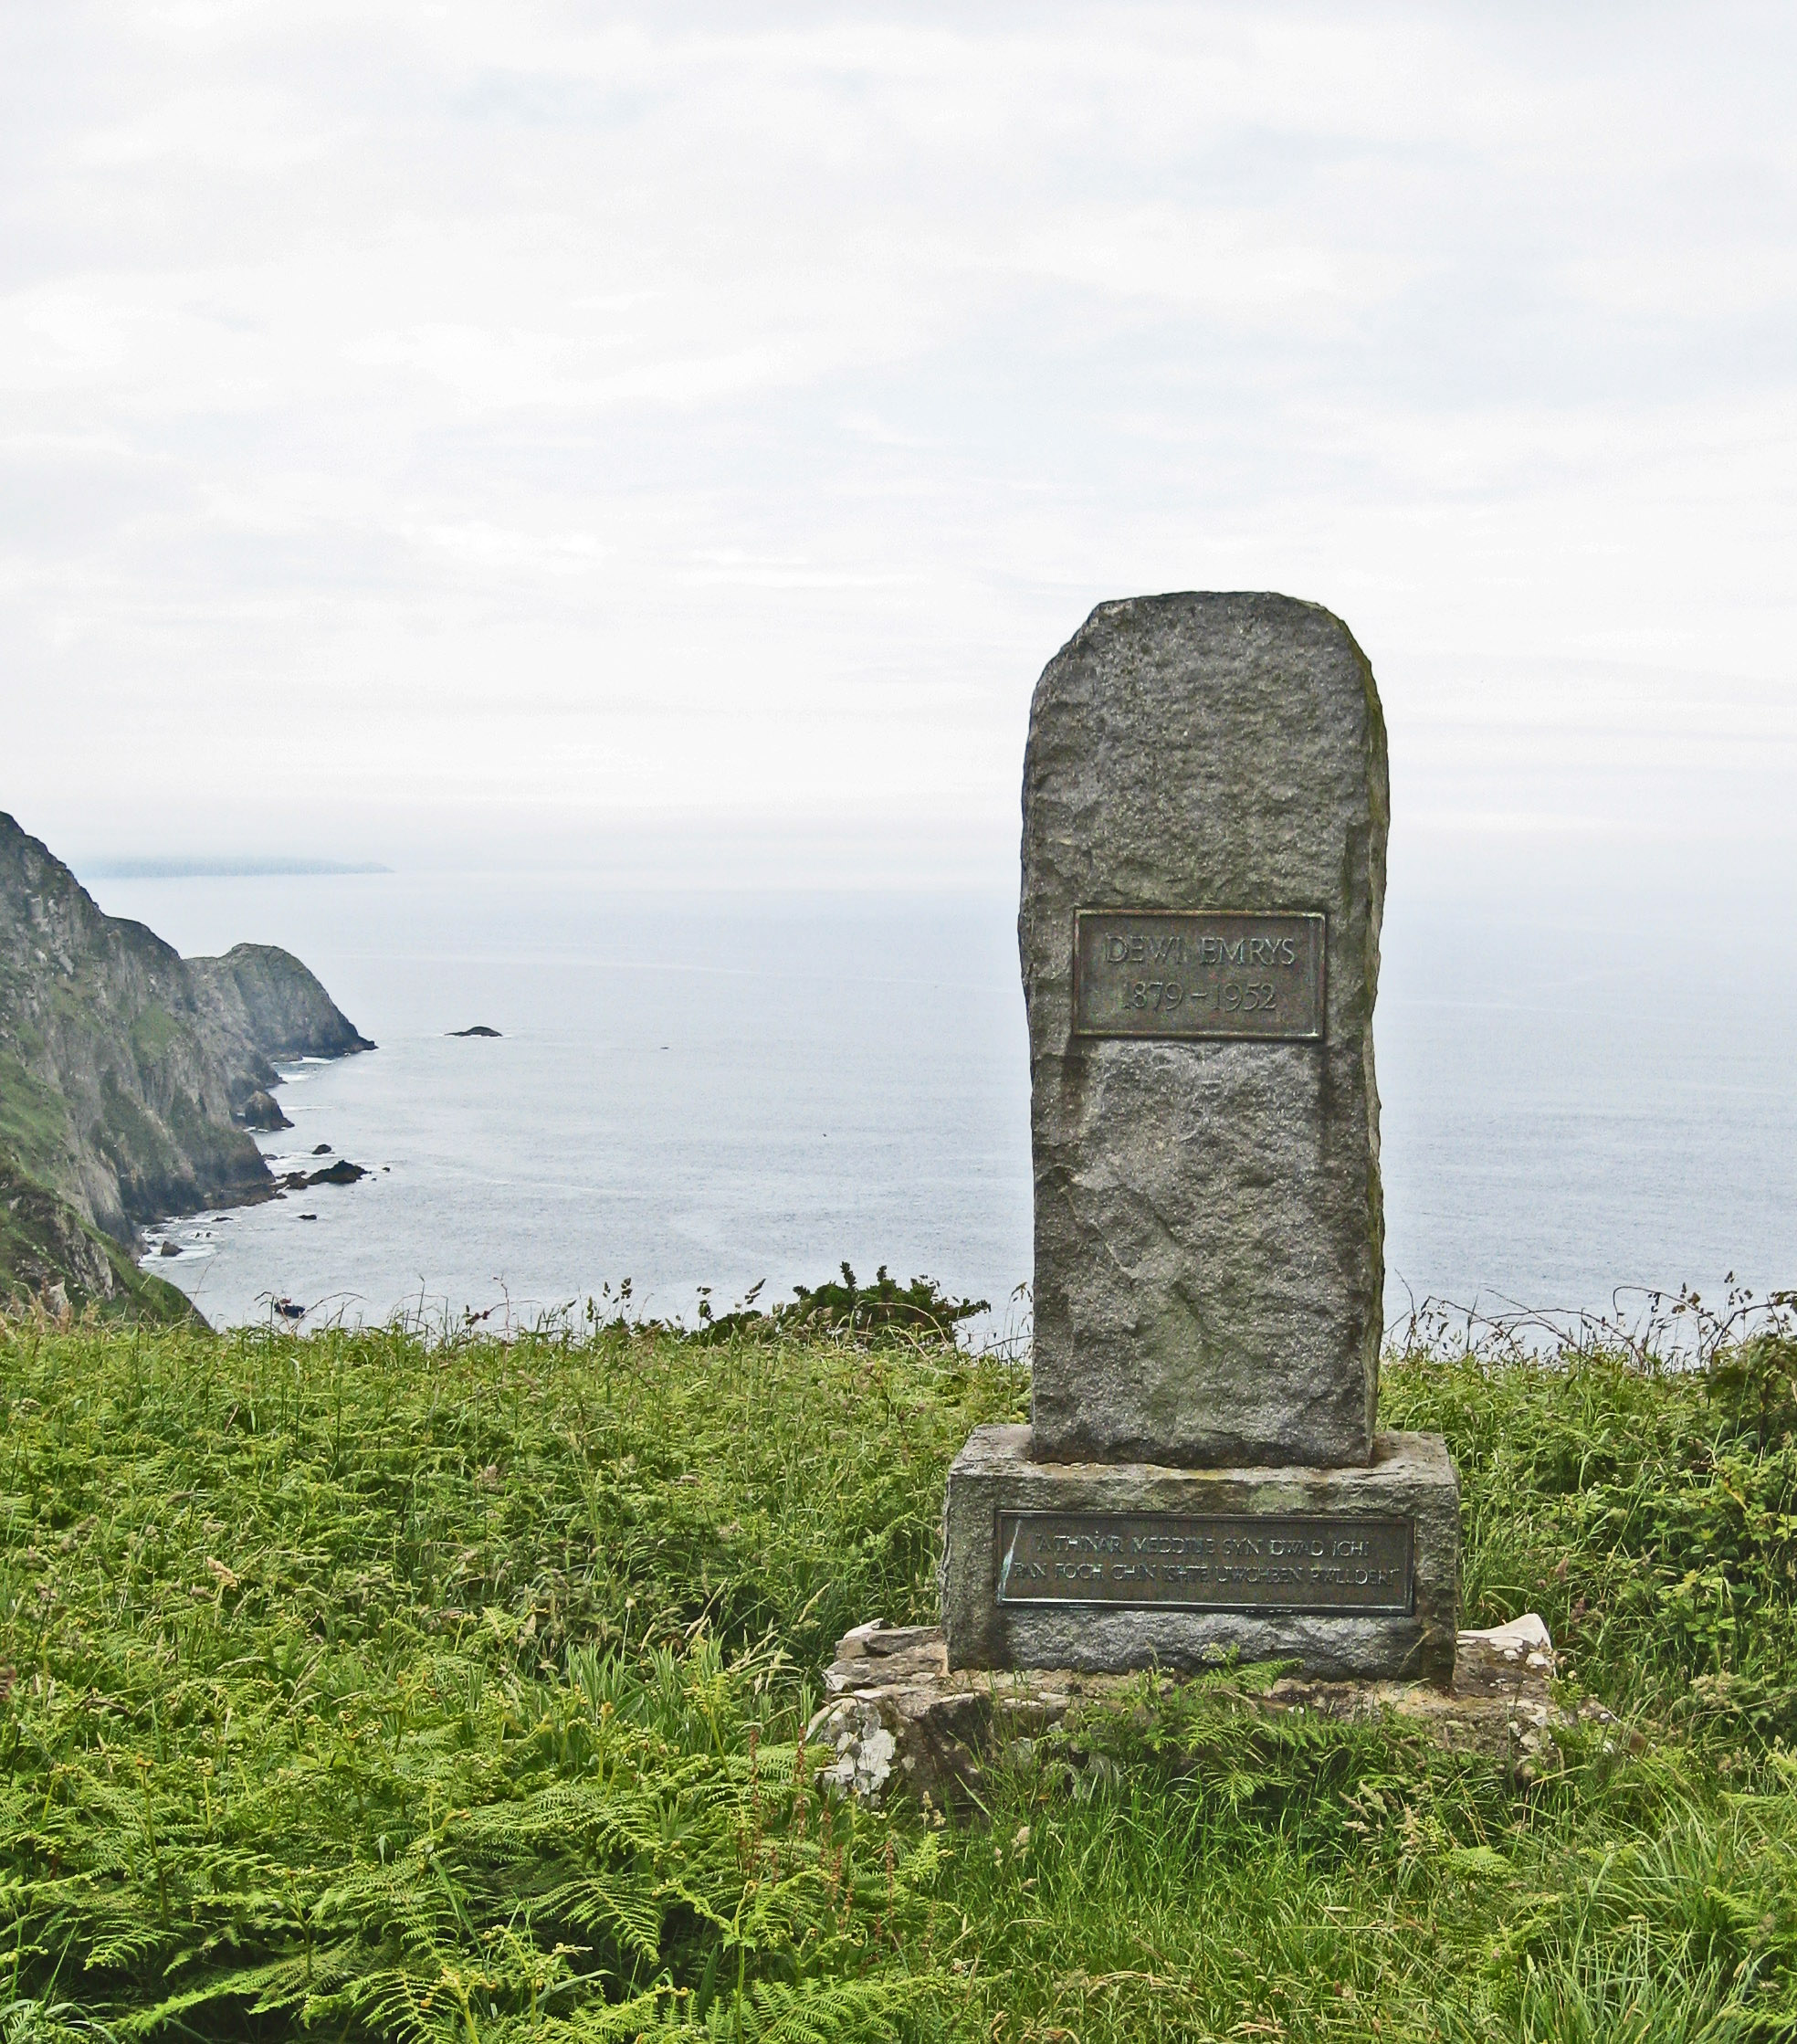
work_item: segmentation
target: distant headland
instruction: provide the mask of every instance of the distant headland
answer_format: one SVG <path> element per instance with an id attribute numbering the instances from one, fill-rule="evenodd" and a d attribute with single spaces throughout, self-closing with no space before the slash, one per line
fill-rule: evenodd
<path id="1" fill-rule="evenodd" d="M 146 1221 L 273 1197 L 278 1185 L 249 1131 L 289 1126 L 274 1097 L 279 1059 L 335 1057 L 373 1049 L 300 961 L 276 946 L 240 943 L 221 957 L 184 959 L 142 923 L 104 914 L 68 866 L 9 817 L 0 813 L 0 1301 L 26 1294 L 68 1306 L 168 1321 L 194 1311 L 175 1289 L 139 1270 L 134 1258 Z"/>

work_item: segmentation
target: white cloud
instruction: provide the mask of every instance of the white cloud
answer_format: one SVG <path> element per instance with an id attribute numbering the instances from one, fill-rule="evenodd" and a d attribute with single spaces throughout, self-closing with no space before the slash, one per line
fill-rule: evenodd
<path id="1" fill-rule="evenodd" d="M 574 4 L 70 5 L 0 22 L 0 667 L 8 694 L 8 804 L 57 837 L 157 848 L 167 775 L 245 828 L 270 827 L 243 770 L 278 725 L 286 809 L 379 835 L 407 801 L 421 816 L 730 815 L 810 847 L 819 818 L 961 843 L 969 871 L 1011 857 L 1024 707 L 1035 672 L 1094 600 L 1136 588 L 1281 585 L 1341 609 L 1371 653 L 1388 700 L 1402 806 L 1508 838 L 1531 817 L 1636 836 L 1662 828 L 1681 774 L 1722 838 L 1781 829 L 1792 687 L 1792 476 L 1797 469 L 1797 142 L 1786 114 L 1797 35 L 1784 10 L 1277 5 L 647 10 Z"/>

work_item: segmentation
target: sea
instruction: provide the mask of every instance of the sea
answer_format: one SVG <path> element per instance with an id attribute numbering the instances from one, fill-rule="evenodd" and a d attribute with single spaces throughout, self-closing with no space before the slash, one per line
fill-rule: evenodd
<path id="1" fill-rule="evenodd" d="M 434 872 L 97 879 L 89 886 L 106 911 L 142 921 L 189 955 L 249 940 L 283 944 L 310 964 L 376 1051 L 286 1066 L 279 1097 L 293 1128 L 258 1140 L 278 1172 L 352 1159 L 367 1177 L 157 1227 L 145 1259 L 219 1324 L 387 1322 L 509 1327 L 590 1312 L 685 1320 L 839 1275 L 929 1276 L 951 1296 L 986 1301 L 972 1338 L 1014 1343 L 1027 1334 L 1031 1211 L 1026 1047 L 1012 899 L 996 893 L 625 893 L 599 874 Z M 1586 902 L 1548 888 L 1526 903 L 1419 889 L 1388 902 L 1376 1027 L 1391 1322 L 1422 1311 L 1502 1322 L 1518 1312 L 1639 1318 L 1687 1286 L 1710 1304 L 1797 1284 L 1797 962 L 1762 911 Z"/>

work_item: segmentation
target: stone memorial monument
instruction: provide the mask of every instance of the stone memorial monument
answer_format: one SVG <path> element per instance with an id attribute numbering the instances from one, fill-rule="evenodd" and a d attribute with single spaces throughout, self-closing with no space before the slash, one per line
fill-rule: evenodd
<path id="1" fill-rule="evenodd" d="M 1374 1432 L 1384 1278 L 1372 1038 L 1389 808 L 1385 729 L 1370 665 L 1342 622 L 1320 607 L 1275 595 L 1185 594 L 1103 604 L 1044 672 L 1034 697 L 1025 761 L 1020 943 L 1031 1052 L 1035 1215 L 1035 1353 L 1031 1426 L 978 1428 L 949 1476 L 942 1612 L 950 1668 L 1192 1668 L 1235 1648 L 1250 1659 L 1289 1656 L 1321 1676 L 1452 1678 L 1457 1611 L 1458 1483 L 1439 1437 Z"/>

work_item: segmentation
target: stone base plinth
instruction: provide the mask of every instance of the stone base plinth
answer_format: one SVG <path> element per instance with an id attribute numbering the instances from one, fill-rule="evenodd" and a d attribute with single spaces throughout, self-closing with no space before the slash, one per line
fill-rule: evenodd
<path id="1" fill-rule="evenodd" d="M 993 1767 L 1031 1765 L 1035 1740 L 1057 1727 L 1073 1733 L 1058 1756 L 1075 1769 L 1087 1764 L 1079 1730 L 1109 1712 L 1155 1712 L 1161 1702 L 1134 1677 L 1047 1670 L 951 1672 L 940 1628 L 889 1628 L 876 1622 L 846 1634 L 825 1677 L 825 1697 L 805 1736 L 834 1750 L 820 1777 L 826 1788 L 874 1800 L 899 1787 L 944 1806 L 990 1799 Z M 1376 1723 L 1392 1717 L 1447 1752 L 1482 1755 L 1502 1766 L 1508 1784 L 1524 1789 L 1561 1765 L 1561 1740 L 1575 1728 L 1598 1729 L 1606 1744 L 1640 1745 L 1595 1699 L 1557 1703 L 1550 1688 L 1557 1660 L 1543 1620 L 1531 1614 L 1496 1629 L 1459 1633 L 1453 1685 L 1287 1677 L 1264 1689 L 1251 1685 L 1212 1691 L 1215 1709 L 1275 1722 L 1290 1715 L 1340 1723 Z"/>
<path id="2" fill-rule="evenodd" d="M 1455 1468 L 1439 1436 L 1379 1435 L 1368 1467 L 1185 1469 L 1146 1464 L 1033 1462 L 1026 1426 L 978 1428 L 951 1466 L 948 1486 L 941 1609 L 949 1669 L 1194 1670 L 1235 1651 L 1247 1660 L 1290 1659 L 1314 1677 L 1452 1681 L 1457 1622 L 1458 1491 Z"/>

